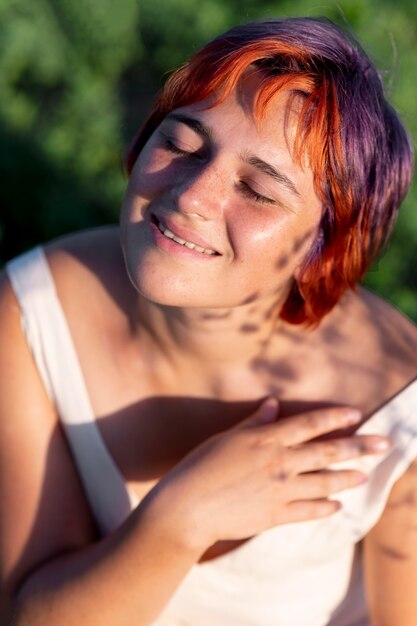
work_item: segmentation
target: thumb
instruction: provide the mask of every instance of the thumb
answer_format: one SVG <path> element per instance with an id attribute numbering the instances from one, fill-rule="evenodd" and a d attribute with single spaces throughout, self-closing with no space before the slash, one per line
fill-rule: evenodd
<path id="1" fill-rule="evenodd" d="M 245 425 L 259 425 L 271 423 L 276 419 L 278 412 L 279 402 L 275 397 L 271 396 L 263 401 L 255 412 L 253 413 L 244 421 Z"/>

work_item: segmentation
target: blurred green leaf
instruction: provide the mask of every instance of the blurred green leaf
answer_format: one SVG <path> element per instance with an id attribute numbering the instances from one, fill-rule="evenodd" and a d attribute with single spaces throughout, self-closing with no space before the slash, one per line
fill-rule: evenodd
<path id="1" fill-rule="evenodd" d="M 415 77 L 417 62 L 417 3 L 405 0 L 344 0 L 314 4 L 306 0 L 202 0 L 196 5 L 194 0 L 73 0 L 0 0 L 0 260 L 5 260 L 30 246 L 68 231 L 116 220 L 124 185 L 121 162 L 126 146 L 146 115 L 154 94 L 165 76 L 207 40 L 233 25 L 253 19 L 295 15 L 324 15 L 353 30 L 381 71 L 391 98 L 415 139 L 417 135 L 417 91 Z M 414 267 L 417 254 L 417 190 L 414 186 L 403 206 L 395 236 L 386 251 L 366 277 L 365 283 L 401 308 L 417 322 L 417 273 Z"/>

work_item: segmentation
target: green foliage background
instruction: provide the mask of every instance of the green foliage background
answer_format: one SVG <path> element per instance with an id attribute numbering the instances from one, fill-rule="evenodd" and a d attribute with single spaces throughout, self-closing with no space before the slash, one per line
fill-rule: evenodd
<path id="1" fill-rule="evenodd" d="M 385 76 L 388 93 L 415 140 L 417 136 L 417 91 L 415 73 L 417 65 L 417 4 L 412 0 L 349 0 L 312 2 L 295 0 L 138 0 L 0 0 L 0 263 L 35 244 L 73 230 L 116 221 L 125 182 L 122 167 L 122 158 L 131 137 L 142 121 L 163 77 L 203 43 L 231 25 L 262 17 L 298 15 L 324 15 L 354 30 L 364 46 Z M 395 237 L 386 252 L 367 276 L 366 283 L 417 321 L 417 273 L 414 267 L 417 250 L 417 190 L 414 186 L 401 211 Z"/>

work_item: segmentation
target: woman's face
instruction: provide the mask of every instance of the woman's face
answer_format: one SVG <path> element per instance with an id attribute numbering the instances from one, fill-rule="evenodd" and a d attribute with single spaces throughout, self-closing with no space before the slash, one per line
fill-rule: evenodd
<path id="1" fill-rule="evenodd" d="M 313 189 L 313 174 L 306 163 L 303 168 L 295 163 L 291 155 L 300 104 L 296 99 L 290 106 L 289 93 L 285 92 L 275 97 L 260 123 L 253 117 L 253 104 L 260 80 L 254 73 L 242 80 L 238 89 L 223 103 L 210 109 L 204 109 L 205 103 L 182 107 L 169 114 L 151 136 L 138 158 L 132 172 L 122 207 L 121 224 L 122 245 L 129 275 L 137 290 L 150 300 L 161 304 L 185 307 L 234 307 L 257 300 L 284 302 L 298 268 L 316 235 L 321 215 L 321 204 Z"/>

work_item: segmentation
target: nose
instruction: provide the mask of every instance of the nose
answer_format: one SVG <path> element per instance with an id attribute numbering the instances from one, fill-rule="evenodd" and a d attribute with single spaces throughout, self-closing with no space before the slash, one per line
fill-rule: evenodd
<path id="1" fill-rule="evenodd" d="M 227 200 L 227 194 L 225 177 L 225 173 L 220 167 L 214 163 L 204 163 L 197 169 L 191 170 L 178 181 L 173 190 L 174 201 L 178 210 L 182 213 L 196 216 L 205 220 L 212 220 L 217 218 L 223 213 Z"/>

